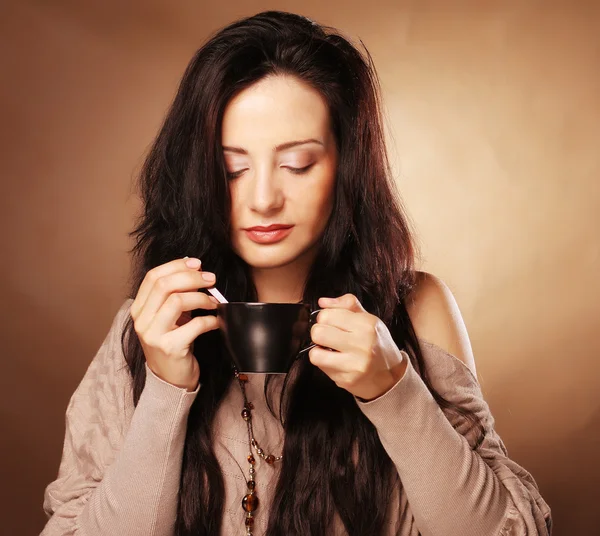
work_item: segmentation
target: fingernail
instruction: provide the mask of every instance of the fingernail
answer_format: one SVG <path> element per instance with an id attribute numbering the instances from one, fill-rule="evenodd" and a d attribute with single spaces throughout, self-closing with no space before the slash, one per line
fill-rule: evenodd
<path id="1" fill-rule="evenodd" d="M 201 262 L 199 259 L 195 258 L 188 258 L 186 261 L 186 266 L 193 269 L 197 269 L 201 266 Z"/>
<path id="2" fill-rule="evenodd" d="M 219 302 L 214 296 L 210 296 L 209 299 L 212 302 L 216 304 L 219 304 Z"/>
<path id="3" fill-rule="evenodd" d="M 217 279 L 216 278 L 215 274 L 208 272 L 204 272 L 203 271 L 202 276 L 206 281 L 211 282 L 213 282 Z"/>

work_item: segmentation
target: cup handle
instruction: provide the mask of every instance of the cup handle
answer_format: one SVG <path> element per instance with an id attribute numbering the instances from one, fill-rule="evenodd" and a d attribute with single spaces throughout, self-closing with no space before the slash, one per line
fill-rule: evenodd
<path id="1" fill-rule="evenodd" d="M 316 309 L 309 314 L 310 319 L 309 322 L 309 329 L 314 325 L 315 321 L 313 316 L 312 315 L 317 313 L 324 309 Z M 299 351 L 298 354 L 299 355 L 310 350 L 315 347 L 320 345 L 313 343 L 307 347 Z"/>
<path id="2" fill-rule="evenodd" d="M 323 310 L 324 309 L 315 309 L 308 315 L 312 318 L 310 318 L 310 322 L 314 323 L 314 321 L 312 317 L 312 315 L 319 312 Z"/>

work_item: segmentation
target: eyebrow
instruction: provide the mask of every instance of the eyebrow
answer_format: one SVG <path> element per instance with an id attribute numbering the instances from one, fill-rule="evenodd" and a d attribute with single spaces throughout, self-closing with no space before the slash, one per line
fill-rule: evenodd
<path id="1" fill-rule="evenodd" d="M 287 142 L 276 146 L 275 149 L 276 152 L 280 152 L 297 146 L 308 144 L 316 144 L 324 146 L 323 142 L 316 139 L 312 139 L 299 140 Z M 223 151 L 246 155 L 248 154 L 248 151 L 240 147 L 222 146 Z"/>

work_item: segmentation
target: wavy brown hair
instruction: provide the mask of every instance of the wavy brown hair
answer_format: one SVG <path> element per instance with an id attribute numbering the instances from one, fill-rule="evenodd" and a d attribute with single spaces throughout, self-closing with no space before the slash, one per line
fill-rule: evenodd
<path id="1" fill-rule="evenodd" d="M 426 375 L 421 351 L 404 304 L 414 282 L 414 249 L 409 228 L 394 189 L 385 147 L 377 79 L 369 53 L 362 53 L 336 31 L 317 24 L 301 16 L 279 12 L 265 12 L 231 24 L 214 35 L 196 52 L 185 72 L 168 113 L 143 165 L 139 186 L 144 208 L 134 230 L 133 267 L 131 298 L 135 296 L 147 271 L 161 264 L 186 255 L 202 258 L 203 268 L 215 272 L 221 289 L 231 301 L 254 301 L 258 298 L 247 265 L 232 250 L 229 225 L 230 198 L 221 145 L 221 124 L 225 108 L 233 96 L 265 77 L 282 74 L 299 78 L 320 92 L 327 101 L 338 154 L 334 207 L 320 243 L 319 252 L 305 284 L 304 301 L 315 307 L 318 297 L 354 293 L 366 309 L 386 322 L 397 345 L 409 353 L 411 361 L 442 408 L 460 413 L 483 431 L 476 418 L 443 399 L 432 387 Z M 383 532 L 393 485 L 400 485 L 396 469 L 384 449 L 371 422 L 360 411 L 353 396 L 334 382 L 304 356 L 296 361 L 281 394 L 279 418 L 285 431 L 282 466 L 269 517 L 267 536 L 314 535 L 325 534 L 335 509 L 339 514 L 349 536 L 377 535 Z M 217 536 L 221 532 L 225 491 L 223 475 L 210 439 L 215 415 L 234 376 L 217 332 L 209 332 L 195 339 L 194 352 L 201 369 L 202 387 L 189 413 L 183 459 L 176 530 L 178 536 Z M 133 380 L 135 405 L 145 385 L 144 354 L 130 320 L 123 334 L 123 348 Z M 268 377 L 264 389 L 270 409 L 274 406 Z M 358 463 L 349 463 L 355 453 Z"/>

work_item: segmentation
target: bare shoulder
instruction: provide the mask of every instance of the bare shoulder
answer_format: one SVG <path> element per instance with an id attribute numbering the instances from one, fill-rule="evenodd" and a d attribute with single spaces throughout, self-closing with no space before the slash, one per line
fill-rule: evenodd
<path id="1" fill-rule="evenodd" d="M 459 359 L 476 375 L 475 363 L 471 345 L 465 325 L 457 303 L 451 291 L 443 281 L 431 274 L 424 272 L 417 272 L 415 285 L 407 299 L 407 309 L 417 337 L 441 348 Z"/>

